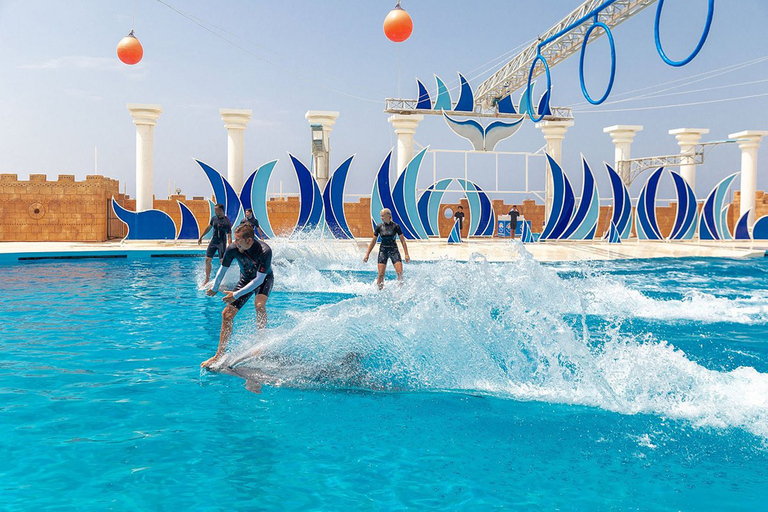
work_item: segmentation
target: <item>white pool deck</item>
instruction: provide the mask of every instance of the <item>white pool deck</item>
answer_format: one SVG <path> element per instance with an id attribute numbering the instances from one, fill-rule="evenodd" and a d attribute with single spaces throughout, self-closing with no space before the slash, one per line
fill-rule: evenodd
<path id="1" fill-rule="evenodd" d="M 746 258 L 765 257 L 768 250 L 768 241 L 692 241 L 678 242 L 629 240 L 619 244 L 609 244 L 601 241 L 585 242 L 551 242 L 527 244 L 523 246 L 537 261 L 570 261 L 700 257 L 723 258 Z M 188 256 L 201 256 L 206 246 L 199 246 L 193 241 L 112 241 L 99 243 L 53 242 L 0 242 L 0 262 L 31 261 L 52 258 L 122 257 L 133 258 Z M 412 261 L 433 261 L 443 259 L 467 260 L 475 253 L 480 253 L 490 261 L 512 261 L 519 258 L 519 244 L 508 239 L 471 239 L 459 245 L 448 245 L 444 238 L 426 241 L 411 241 L 407 243 Z M 348 256 L 358 252 L 362 259 L 367 244 L 366 240 L 346 241 L 324 240 L 281 240 L 274 242 L 280 248 L 333 244 L 345 248 L 341 252 Z"/>

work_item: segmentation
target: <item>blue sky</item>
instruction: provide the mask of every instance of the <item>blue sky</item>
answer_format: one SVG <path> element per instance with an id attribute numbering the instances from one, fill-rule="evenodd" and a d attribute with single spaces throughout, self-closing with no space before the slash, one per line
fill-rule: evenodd
<path id="1" fill-rule="evenodd" d="M 0 172 L 18 174 L 24 179 L 29 173 L 74 174 L 80 178 L 92 172 L 94 147 L 99 147 L 99 173 L 121 180 L 134 195 L 135 133 L 126 103 L 160 103 L 165 110 L 155 130 L 155 191 L 159 198 L 167 195 L 169 179 L 189 195 L 209 195 L 208 185 L 192 160 L 197 157 L 226 173 L 226 134 L 218 108 L 250 108 L 255 114 L 245 133 L 245 173 L 272 159 L 280 159 L 272 183 L 283 181 L 285 190 L 297 189 L 286 151 L 309 161 L 309 129 L 303 114 L 308 110 L 337 110 L 342 113 L 332 134 L 332 165 L 356 153 L 347 189 L 348 193 L 369 193 L 374 173 L 396 139 L 382 110 L 385 97 L 416 97 L 415 76 L 434 89 L 433 73 L 453 83 L 459 70 L 476 86 L 503 62 L 497 58 L 540 34 L 578 5 L 579 1 L 552 0 L 506 1 L 405 0 L 404 5 L 416 24 L 412 38 L 399 46 L 386 40 L 382 32 L 382 21 L 394 0 L 287 1 L 163 1 L 209 24 L 248 52 L 237 48 L 155 0 L 137 0 L 135 28 L 145 50 L 144 60 L 134 68 L 121 64 L 115 56 L 116 43 L 131 29 L 133 0 L 52 1 L 0 0 Z M 723 73 L 711 79 L 664 84 L 767 56 L 768 3 L 757 0 L 719 0 L 709 38 L 700 55 L 686 68 L 670 68 L 657 56 L 653 40 L 654 5 L 614 30 L 618 56 L 616 82 L 609 102 L 675 86 L 661 96 L 584 109 L 578 78 L 578 55 L 553 68 L 553 105 L 575 106 L 576 119 L 564 142 L 563 164 L 578 184 L 579 156 L 583 152 L 596 172 L 603 196 L 610 194 L 600 162 L 613 160 L 613 146 L 601 128 L 616 124 L 640 124 L 646 127 L 635 139 L 632 156 L 678 153 L 678 145 L 667 130 L 682 127 L 710 128 L 709 141 L 746 129 L 768 129 L 768 96 L 686 107 L 637 110 L 643 108 L 768 93 L 768 60 Z M 664 47 L 674 57 L 682 57 L 697 41 L 706 11 L 706 0 L 666 0 L 662 28 Z M 740 150 L 731 145 L 714 149 L 697 175 L 697 193 L 702 198 L 721 177 L 740 168 Z M 438 116 L 423 121 L 415 138 L 420 144 L 443 149 L 469 149 L 466 141 L 455 136 Z M 589 47 L 586 78 L 596 92 L 607 79 L 607 42 L 603 39 Z M 542 133 L 529 122 L 513 137 L 497 146 L 501 151 L 534 151 L 544 144 Z M 521 162 L 511 159 L 505 162 L 500 184 L 521 185 Z M 760 147 L 758 189 L 768 189 L 768 140 Z M 464 165 L 449 158 L 440 162 L 441 175 L 461 175 Z M 479 159 L 469 173 L 487 187 L 493 180 Z M 422 186 L 431 182 L 431 161 L 420 181 Z M 542 183 L 540 164 L 532 181 Z"/>

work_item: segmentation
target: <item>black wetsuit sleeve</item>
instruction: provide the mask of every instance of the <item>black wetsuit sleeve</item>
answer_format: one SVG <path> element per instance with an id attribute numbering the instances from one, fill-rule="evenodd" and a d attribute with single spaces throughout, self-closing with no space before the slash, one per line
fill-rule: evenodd
<path id="1" fill-rule="evenodd" d="M 374 229 L 373 235 L 375 236 L 379 236 L 380 234 L 381 228 L 381 224 L 378 224 Z"/>
<path id="2" fill-rule="evenodd" d="M 394 231 L 395 234 L 402 236 L 403 234 L 399 224 L 395 224 Z"/>
<path id="3" fill-rule="evenodd" d="M 260 261 L 258 272 L 261 273 L 267 274 L 271 271 L 272 253 L 271 248 L 266 248 Z"/>

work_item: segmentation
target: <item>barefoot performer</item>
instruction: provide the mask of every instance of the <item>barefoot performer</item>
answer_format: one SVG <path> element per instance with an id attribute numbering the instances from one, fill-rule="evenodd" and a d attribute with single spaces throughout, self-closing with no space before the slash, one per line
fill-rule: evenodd
<path id="1" fill-rule="evenodd" d="M 390 210 L 386 208 L 381 211 L 382 223 L 377 225 L 363 261 L 367 262 L 370 254 L 376 244 L 378 236 L 382 237 L 378 257 L 378 273 L 377 284 L 380 290 L 383 288 L 383 282 L 388 260 L 392 261 L 396 272 L 398 281 L 402 282 L 403 274 L 403 265 L 396 241 L 398 237 L 403 247 L 403 251 L 405 255 L 405 262 L 409 262 L 410 260 L 406 243 L 403 235 L 400 226 L 392 221 L 392 215 Z"/>
<path id="2" fill-rule="evenodd" d="M 242 224 L 234 230 L 234 241 L 227 248 L 211 289 L 206 293 L 210 296 L 216 295 L 224 277 L 233 260 L 237 260 L 240 267 L 240 280 L 232 291 L 222 290 L 224 294 L 223 301 L 227 304 L 222 313 L 222 321 L 219 345 L 215 355 L 202 363 L 201 367 L 208 368 L 224 355 L 232 331 L 234 318 L 251 296 L 255 294 L 255 307 L 257 315 L 257 325 L 260 330 L 267 326 L 266 302 L 273 285 L 273 273 L 271 267 L 272 253 L 271 249 L 265 242 L 255 239 L 253 228 L 248 224 Z"/>

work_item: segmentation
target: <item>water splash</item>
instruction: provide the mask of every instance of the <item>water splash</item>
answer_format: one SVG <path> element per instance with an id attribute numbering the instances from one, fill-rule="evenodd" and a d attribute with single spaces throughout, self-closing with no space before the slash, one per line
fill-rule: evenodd
<path id="1" fill-rule="evenodd" d="M 554 269 L 542 266 L 523 252 L 517 262 L 502 265 L 485 263 L 481 257 L 467 263 L 446 261 L 407 267 L 407 280 L 401 288 L 391 281 L 382 293 L 365 293 L 308 312 L 296 313 L 294 321 L 263 333 L 258 344 L 238 339 L 224 362 L 242 376 L 282 386 L 409 391 L 453 391 L 483 393 L 516 399 L 592 406 L 624 414 L 654 414 L 711 427 L 737 427 L 768 438 L 768 376 L 746 366 L 727 372 L 709 370 L 686 357 L 685 353 L 666 342 L 643 335 L 633 336 L 613 330 L 590 333 L 586 320 L 587 315 L 608 313 L 616 318 L 639 313 L 662 318 L 713 319 L 698 313 L 690 314 L 692 304 L 711 304 L 712 297 L 698 296 L 675 301 L 653 300 L 629 289 L 609 276 L 592 276 L 579 280 L 561 278 Z M 744 309 L 731 321 L 765 322 L 765 303 L 753 310 Z M 306 264 L 294 261 L 282 277 L 294 290 L 302 288 L 291 272 L 307 276 Z M 331 285 L 338 275 L 320 271 L 304 283 L 309 289 Z M 365 290 L 374 289 L 368 282 L 347 281 L 347 285 Z M 329 280 L 324 286 L 312 279 Z"/>

